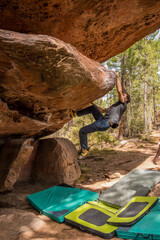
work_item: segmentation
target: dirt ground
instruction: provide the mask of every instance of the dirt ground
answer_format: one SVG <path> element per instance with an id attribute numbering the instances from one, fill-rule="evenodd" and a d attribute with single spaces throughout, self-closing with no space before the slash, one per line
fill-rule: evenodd
<path id="1" fill-rule="evenodd" d="M 15 185 L 13 192 L 11 192 L 0 194 L 0 240 L 57 240 L 61 239 L 70 240 L 68 239 L 77 240 L 97 240 L 101 238 L 84 232 L 64 223 L 61 224 L 54 221 L 36 211 L 26 200 L 27 195 L 52 186 L 42 183 L 19 183 Z M 92 149 L 90 154 L 86 159 L 79 162 L 82 173 L 80 179 L 76 182 L 74 186 L 99 192 L 108 188 L 111 186 L 123 176 L 133 169 L 137 168 L 142 169 L 151 169 L 160 170 L 160 165 L 154 165 L 152 161 L 157 149 L 157 144 L 144 141 L 135 140 L 123 141 L 117 146 L 112 148 L 104 145 L 103 150 L 96 150 Z M 148 195 L 160 197 L 160 184 L 156 185 Z"/>

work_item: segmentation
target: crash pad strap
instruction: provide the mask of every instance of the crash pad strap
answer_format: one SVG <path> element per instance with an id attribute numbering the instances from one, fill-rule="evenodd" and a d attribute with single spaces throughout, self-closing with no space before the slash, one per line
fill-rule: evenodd
<path id="1" fill-rule="evenodd" d="M 135 238 L 135 240 L 138 240 L 138 237 L 141 236 L 145 239 L 149 239 L 151 237 L 152 240 L 155 240 L 153 238 L 153 234 L 148 234 L 148 236 L 144 236 L 142 233 L 138 233 Z"/>

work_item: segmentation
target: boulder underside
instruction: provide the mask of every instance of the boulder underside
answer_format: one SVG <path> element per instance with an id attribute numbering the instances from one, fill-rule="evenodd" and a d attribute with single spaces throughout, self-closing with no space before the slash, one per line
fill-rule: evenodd
<path id="1" fill-rule="evenodd" d="M 0 121 L 1 125 L 0 132 L 0 137 L 28 137 L 32 136 L 37 137 L 41 137 L 55 132 L 63 126 L 67 122 L 71 120 L 69 113 L 69 109 L 81 109 L 98 98 L 104 95 L 113 88 L 116 78 L 115 73 L 107 70 L 104 66 L 99 63 L 84 56 L 73 47 L 55 38 L 43 35 L 22 34 L 4 30 L 0 30 L 0 95 L 1 99 L 0 104 Z"/>
<path id="2" fill-rule="evenodd" d="M 102 1 L 96 0 L 89 1 L 83 0 L 43 0 L 39 1 L 21 0 L 1 0 L 0 9 L 1 18 L 0 19 L 0 28 L 14 31 L 24 33 L 46 34 L 55 37 L 73 45 L 75 47 L 86 56 L 98 61 L 102 62 L 112 57 L 125 50 L 136 42 L 160 27 L 160 1 L 154 0 L 100 0 Z"/>

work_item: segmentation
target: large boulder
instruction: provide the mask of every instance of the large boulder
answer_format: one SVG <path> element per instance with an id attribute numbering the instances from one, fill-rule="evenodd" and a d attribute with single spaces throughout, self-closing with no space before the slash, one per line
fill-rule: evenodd
<path id="1" fill-rule="evenodd" d="M 25 164 L 27 164 L 32 154 L 34 148 L 32 144 L 33 139 L 9 139 L 11 140 L 1 141 L 0 144 L 0 192 L 11 190 L 12 190 L 13 186 L 19 178 L 22 169 Z"/>
<path id="2" fill-rule="evenodd" d="M 77 157 L 77 151 L 74 145 L 70 140 L 62 138 L 47 138 L 49 139 L 44 139 L 39 141 L 39 144 L 33 167 L 33 173 L 32 171 L 33 178 L 37 181 L 41 181 L 56 184 L 64 183 L 71 184 L 80 177 L 81 173 L 80 168 L 78 164 Z"/>
<path id="3" fill-rule="evenodd" d="M 106 60 L 115 55 L 123 51 L 140 39 L 153 32 L 160 27 L 160 1 L 156 0 L 99 0 L 101 1 L 94 0 L 90 1 L 82 0 L 44 0 L 40 1 L 22 0 L 0 0 L 0 28 L 25 33 L 46 34 L 55 37 L 73 45 L 81 52 L 85 55 L 95 60 L 102 61 Z"/>
<path id="4" fill-rule="evenodd" d="M 12 191 L 15 183 L 22 182 L 34 182 L 35 184 L 43 181 L 43 184 L 58 184 L 62 183 L 73 184 L 75 180 L 79 178 L 81 174 L 80 168 L 78 164 L 77 157 L 77 151 L 74 145 L 70 140 L 63 138 L 46 138 L 36 141 L 30 138 L 31 139 L 9 139 L 4 141 L 0 140 L 0 192 Z M 0 203 L 1 206 L 1 200 Z"/>
<path id="5" fill-rule="evenodd" d="M 115 73 L 106 69 L 103 65 L 88 58 L 83 55 L 70 45 L 58 39 L 44 35 L 40 35 L 22 34 L 10 31 L 0 30 L 0 95 L 1 99 L 0 104 L 0 120 L 1 124 L 0 133 L 0 137 L 7 136 L 26 137 L 33 136 L 40 137 L 55 132 L 70 120 L 69 113 L 69 109 L 79 109 L 84 107 L 96 99 L 103 96 L 114 87 L 116 77 Z"/>

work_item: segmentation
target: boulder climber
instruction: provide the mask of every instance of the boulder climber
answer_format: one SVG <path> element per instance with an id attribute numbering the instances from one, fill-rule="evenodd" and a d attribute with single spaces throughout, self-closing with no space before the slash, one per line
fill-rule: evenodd
<path id="1" fill-rule="evenodd" d="M 58 39 L 44 35 L 22 34 L 4 30 L 0 30 L 0 115 L 1 128 L 0 129 L 0 137 L 27 137 L 34 136 L 38 137 L 53 133 L 60 129 L 64 124 L 70 120 L 69 113 L 69 109 L 80 109 L 95 100 L 103 96 L 115 86 L 116 76 L 113 71 L 108 71 L 103 65 L 88 58 L 83 55 L 70 45 Z"/>
<path id="2" fill-rule="evenodd" d="M 125 50 L 137 41 L 149 34 L 153 32 L 160 27 L 160 1 L 156 0 L 94 0 L 90 1 L 82 0 L 43 0 L 39 1 L 21 0 L 0 0 L 0 28 L 14 31 L 24 33 L 46 34 L 55 37 L 73 45 L 81 52 L 85 55 L 93 59 L 101 62 L 106 60 Z"/>
<path id="3" fill-rule="evenodd" d="M 63 138 L 49 138 L 47 139 L 39 140 L 39 144 L 33 166 L 32 171 L 33 178 L 37 181 L 41 181 L 56 184 L 64 183 L 71 184 L 80 177 L 81 173 L 80 168 L 77 161 L 77 151 L 74 145 L 70 140 Z"/>

